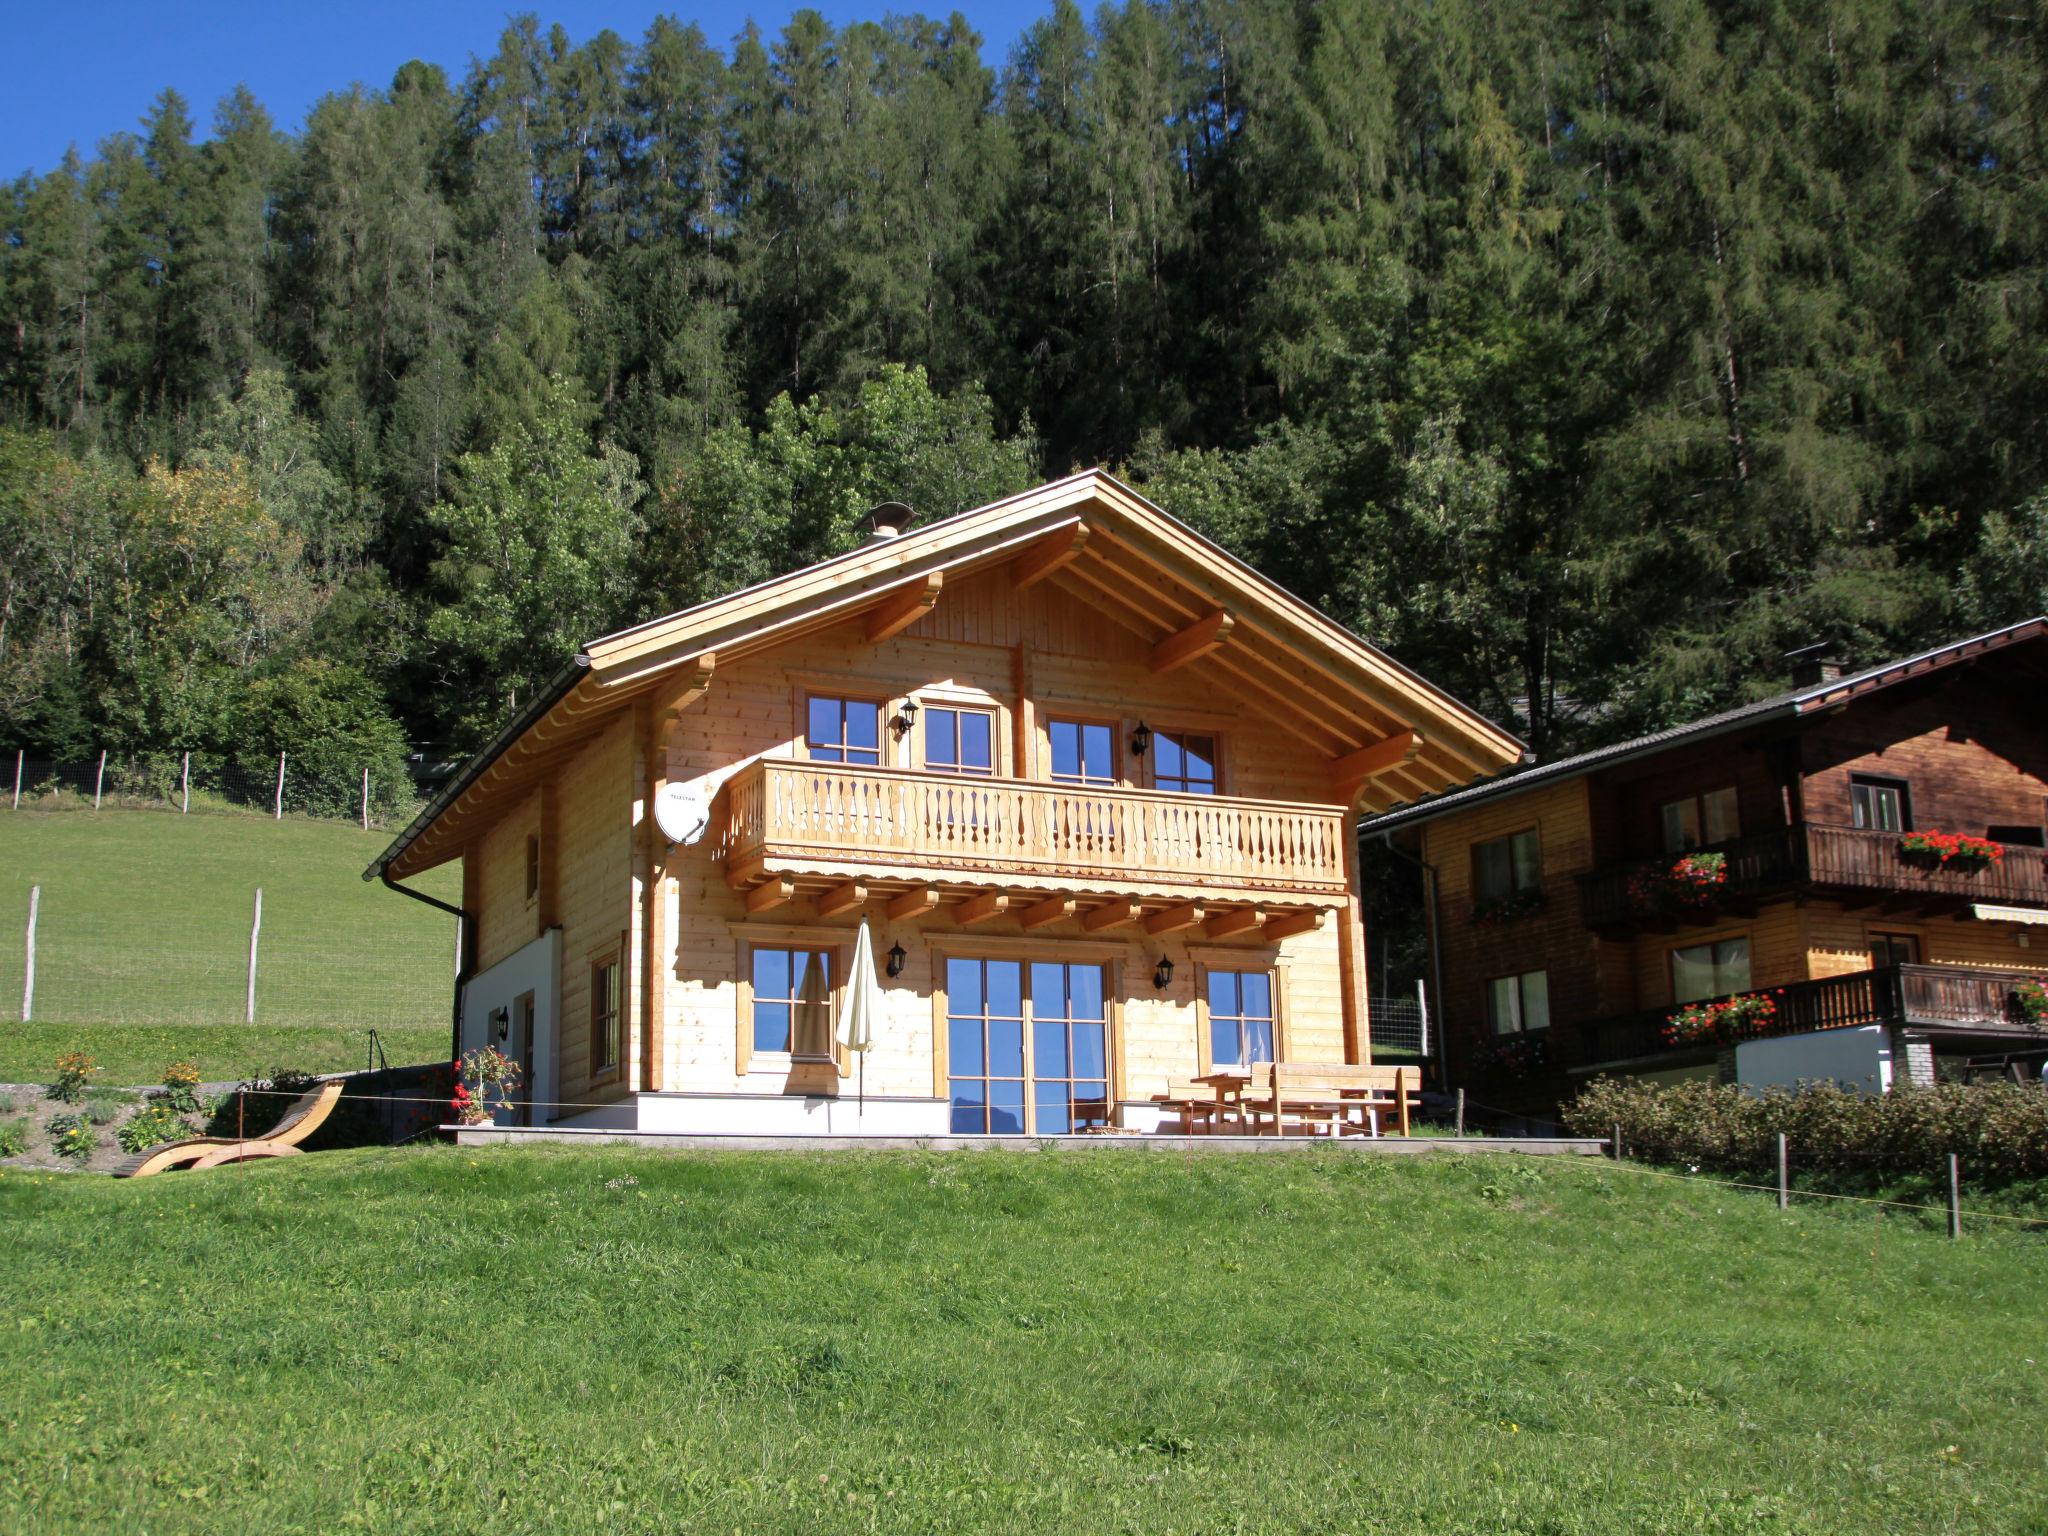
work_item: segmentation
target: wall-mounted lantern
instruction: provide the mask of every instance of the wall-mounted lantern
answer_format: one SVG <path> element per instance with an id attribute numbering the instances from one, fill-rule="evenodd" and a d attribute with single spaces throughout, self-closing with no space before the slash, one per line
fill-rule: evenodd
<path id="1" fill-rule="evenodd" d="M 919 707 L 914 698 L 906 697 L 899 706 L 892 720 L 892 727 L 899 737 L 906 735 L 914 728 L 915 720 Z"/>
<path id="2" fill-rule="evenodd" d="M 1171 985 L 1175 967 L 1169 957 L 1161 956 L 1153 973 L 1154 988 L 1163 992 Z"/>
<path id="3" fill-rule="evenodd" d="M 1130 741 L 1130 750 L 1134 756 L 1141 757 L 1145 755 L 1151 743 L 1153 734 L 1150 727 L 1141 719 L 1137 724 Z"/>
<path id="4" fill-rule="evenodd" d="M 907 959 L 907 953 L 899 942 L 894 944 L 888 952 L 886 963 L 886 973 L 891 979 L 900 976 L 904 969 Z"/>

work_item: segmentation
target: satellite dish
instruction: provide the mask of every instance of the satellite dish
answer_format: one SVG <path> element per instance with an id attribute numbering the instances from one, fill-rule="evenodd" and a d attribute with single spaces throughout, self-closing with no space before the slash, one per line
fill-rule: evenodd
<path id="1" fill-rule="evenodd" d="M 654 819 L 663 836 L 672 844 L 691 845 L 700 839 L 709 825 L 713 800 L 720 781 L 700 781 L 690 783 L 671 782 L 663 787 L 654 802 Z"/>

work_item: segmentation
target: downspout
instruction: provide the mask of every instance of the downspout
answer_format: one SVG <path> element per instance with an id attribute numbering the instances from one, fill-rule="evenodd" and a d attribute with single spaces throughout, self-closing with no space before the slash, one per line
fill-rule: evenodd
<path id="1" fill-rule="evenodd" d="M 1429 940 L 1430 965 L 1442 1066 L 1440 1088 L 1448 1090 L 1450 1078 L 1450 1036 L 1443 981 L 1437 872 L 1434 865 L 1396 845 L 1391 831 L 1377 834 L 1384 847 L 1416 866 L 1423 876 Z"/>
<path id="2" fill-rule="evenodd" d="M 381 883 L 393 891 L 452 915 L 458 920 L 460 958 L 454 983 L 449 1060 L 458 1061 L 461 1055 L 461 1029 L 465 989 L 474 968 L 474 922 L 464 909 L 399 883 L 390 876 L 387 868 L 379 871 Z"/>

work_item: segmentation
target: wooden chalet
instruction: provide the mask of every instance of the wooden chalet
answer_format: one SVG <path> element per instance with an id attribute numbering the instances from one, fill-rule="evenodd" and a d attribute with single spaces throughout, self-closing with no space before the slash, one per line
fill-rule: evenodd
<path id="1" fill-rule="evenodd" d="M 1522 1110 L 1557 1100 L 1594 1073 L 1619 1072 L 1665 1078 L 1736 1073 L 1751 1081 L 1933 1079 L 1937 1070 L 2035 1070 L 2048 1047 L 2023 983 L 2048 971 L 2048 731 L 2038 706 L 2048 683 L 2048 619 L 2033 620 L 1849 675 L 1814 652 L 1797 653 L 1791 691 L 1674 729 L 1511 774 L 1367 819 L 1363 832 L 1407 848 L 1424 863 L 1451 1073 L 1489 1101 Z"/>
<path id="2" fill-rule="evenodd" d="M 908 532 L 878 512 L 875 538 L 846 554 L 709 603 L 595 640 L 424 809 L 367 873 L 392 883 L 459 859 L 466 952 L 458 1001 L 457 1049 L 492 1041 L 528 1065 L 529 1123 L 706 1133 L 1051 1134 L 1155 1125 L 1168 1082 L 1237 1062 L 1369 1063 L 1366 955 L 1355 880 L 1357 815 L 1464 785 L 1519 758 L 1518 742 L 1105 475 L 1092 471 Z M 861 920 L 872 923 L 883 1009 L 858 1080 L 832 1033 Z"/>

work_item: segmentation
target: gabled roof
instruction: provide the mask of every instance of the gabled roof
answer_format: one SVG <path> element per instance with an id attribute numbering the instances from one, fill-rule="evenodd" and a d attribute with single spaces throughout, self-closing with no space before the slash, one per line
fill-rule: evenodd
<path id="1" fill-rule="evenodd" d="M 1018 587 L 1043 581 L 1063 588 L 1151 642 L 1154 670 L 1197 665 L 1225 692 L 1329 759 L 1333 782 L 1379 806 L 1441 792 L 1520 758 L 1519 740 L 1309 606 L 1104 472 L 1091 470 L 845 553 L 755 586 L 594 640 L 440 792 L 365 874 L 410 875 L 459 855 L 464 843 L 629 704 L 648 698 L 665 714 L 702 691 L 717 667 L 856 619 L 876 641 L 912 625 L 964 577 L 1005 565 Z"/>
<path id="2" fill-rule="evenodd" d="M 2048 617 L 2035 617 L 1993 632 L 1952 642 L 1919 654 L 1804 687 L 1626 741 L 1546 763 L 1511 771 L 1468 787 L 1446 791 L 1365 819 L 1360 826 L 1361 835 L 1388 832 L 1667 750 L 1674 745 L 1709 739 L 1732 731 L 1814 715 L 1874 692 L 2018 643 L 2048 636 Z"/>

